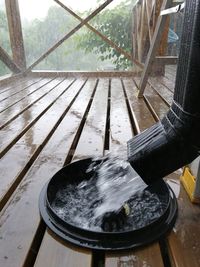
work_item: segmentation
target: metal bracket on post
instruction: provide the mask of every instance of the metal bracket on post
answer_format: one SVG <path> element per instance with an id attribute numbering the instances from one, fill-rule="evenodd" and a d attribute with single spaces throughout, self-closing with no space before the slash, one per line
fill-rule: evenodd
<path id="1" fill-rule="evenodd" d="M 153 36 L 152 41 L 147 57 L 142 74 L 139 86 L 139 92 L 138 97 L 143 97 L 143 94 L 148 80 L 149 72 L 150 74 L 152 64 L 155 58 L 157 49 L 160 43 L 160 42 L 165 25 L 167 20 L 167 16 L 159 16 L 156 26 Z M 164 10 L 172 6 L 172 0 L 164 0 L 162 6 L 161 10 Z"/>

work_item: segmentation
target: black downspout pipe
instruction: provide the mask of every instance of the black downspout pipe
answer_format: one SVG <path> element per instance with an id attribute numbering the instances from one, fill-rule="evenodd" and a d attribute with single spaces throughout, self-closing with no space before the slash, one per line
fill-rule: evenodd
<path id="1" fill-rule="evenodd" d="M 168 112 L 161 122 L 156 124 L 135 137 L 128 142 L 128 160 L 132 166 L 147 184 L 153 183 L 156 179 L 160 179 L 181 167 L 189 163 L 199 155 L 200 147 L 200 0 L 186 0 L 186 4 L 184 14 L 184 18 L 180 49 L 173 102 Z"/>

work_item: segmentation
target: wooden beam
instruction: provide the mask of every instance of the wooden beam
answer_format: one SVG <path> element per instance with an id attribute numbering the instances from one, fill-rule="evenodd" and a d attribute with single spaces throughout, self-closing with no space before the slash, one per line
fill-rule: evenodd
<path id="1" fill-rule="evenodd" d="M 6 11 L 7 15 L 8 24 L 10 37 L 11 47 L 13 56 L 13 60 L 21 69 L 25 70 L 26 66 L 25 52 L 24 47 L 22 31 L 21 24 L 20 14 L 19 9 L 18 0 L 5 0 Z"/>
<path id="2" fill-rule="evenodd" d="M 151 70 L 151 67 L 153 62 L 155 58 L 156 53 L 159 46 L 162 35 L 168 16 L 159 16 L 157 22 L 153 37 L 152 41 L 147 57 L 140 82 L 139 87 L 139 92 L 138 97 L 143 97 L 143 94 L 148 80 L 148 76 Z M 172 0 L 164 0 L 162 6 L 161 11 L 170 7 L 172 3 Z"/>
<path id="3" fill-rule="evenodd" d="M 129 71 L 88 71 L 59 71 L 41 70 L 33 70 L 31 73 L 31 77 L 36 77 L 40 76 L 45 77 L 72 77 L 81 78 L 79 77 L 85 78 L 85 77 L 89 78 L 93 77 L 94 78 L 116 77 L 133 77 L 139 74 L 139 72 Z"/>
<path id="4" fill-rule="evenodd" d="M 158 63 L 162 63 L 164 65 L 176 65 L 178 60 L 178 57 L 174 56 L 158 56 L 155 58 L 155 62 Z"/>
<path id="5" fill-rule="evenodd" d="M 95 10 L 86 18 L 81 22 L 73 29 L 62 38 L 55 44 L 35 62 L 30 66 L 28 67 L 27 71 L 30 71 L 43 60 L 58 47 L 65 41 L 71 37 L 73 35 L 81 28 L 87 23 L 94 17 L 99 13 L 107 6 L 112 2 L 114 1 L 112 0 L 107 0 Z"/>
<path id="6" fill-rule="evenodd" d="M 20 73 L 21 71 L 21 70 L 13 61 L 5 50 L 1 47 L 0 48 L 0 60 L 14 73 Z"/>

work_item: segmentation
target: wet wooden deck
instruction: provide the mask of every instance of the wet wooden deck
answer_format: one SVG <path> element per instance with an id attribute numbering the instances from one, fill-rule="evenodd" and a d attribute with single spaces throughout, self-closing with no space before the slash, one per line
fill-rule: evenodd
<path id="1" fill-rule="evenodd" d="M 96 267 L 100 266 L 111 267 L 200 267 L 200 226 L 199 222 L 200 214 L 200 207 L 191 204 L 178 179 L 179 173 L 174 173 L 167 178 L 176 192 L 179 204 L 179 214 L 177 222 L 171 234 L 166 238 L 146 247 L 121 253 L 99 253 L 86 249 L 79 248 L 64 243 L 45 227 L 40 218 L 38 207 L 38 199 L 40 191 L 49 178 L 65 164 L 75 160 L 90 156 L 101 155 L 107 151 L 123 145 L 134 135 L 154 124 L 158 120 L 164 116 L 172 100 L 174 81 L 174 69 L 169 67 L 165 77 L 150 78 L 143 99 L 137 99 L 137 86 L 138 78 L 126 77 L 81 77 L 46 75 L 36 74 L 32 76 L 17 79 L 6 83 L 0 82 L 0 171 L 1 175 L 0 192 L 0 266 L 7 267 L 37 266 L 60 267 L 66 266 L 83 267 Z"/>

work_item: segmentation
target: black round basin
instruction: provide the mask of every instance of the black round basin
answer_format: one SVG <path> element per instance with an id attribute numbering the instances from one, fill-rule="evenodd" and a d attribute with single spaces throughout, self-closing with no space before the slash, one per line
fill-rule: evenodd
<path id="1" fill-rule="evenodd" d="M 147 187 L 143 192 L 138 195 L 137 194 L 128 200 L 128 204 L 132 213 L 120 227 L 109 232 L 101 229 L 98 219 L 94 219 L 94 210 L 101 202 L 96 185 L 97 177 L 93 171 L 87 172 L 88 168 L 92 162 L 91 158 L 72 163 L 64 167 L 54 175 L 50 181 L 45 186 L 40 194 L 39 207 L 41 215 L 48 227 L 60 237 L 66 241 L 70 242 L 77 245 L 89 248 L 103 250 L 119 250 L 128 249 L 144 245 L 159 239 L 167 233 L 173 226 L 175 222 L 177 214 L 177 203 L 175 195 L 169 186 L 162 180 L 159 181 Z"/>

